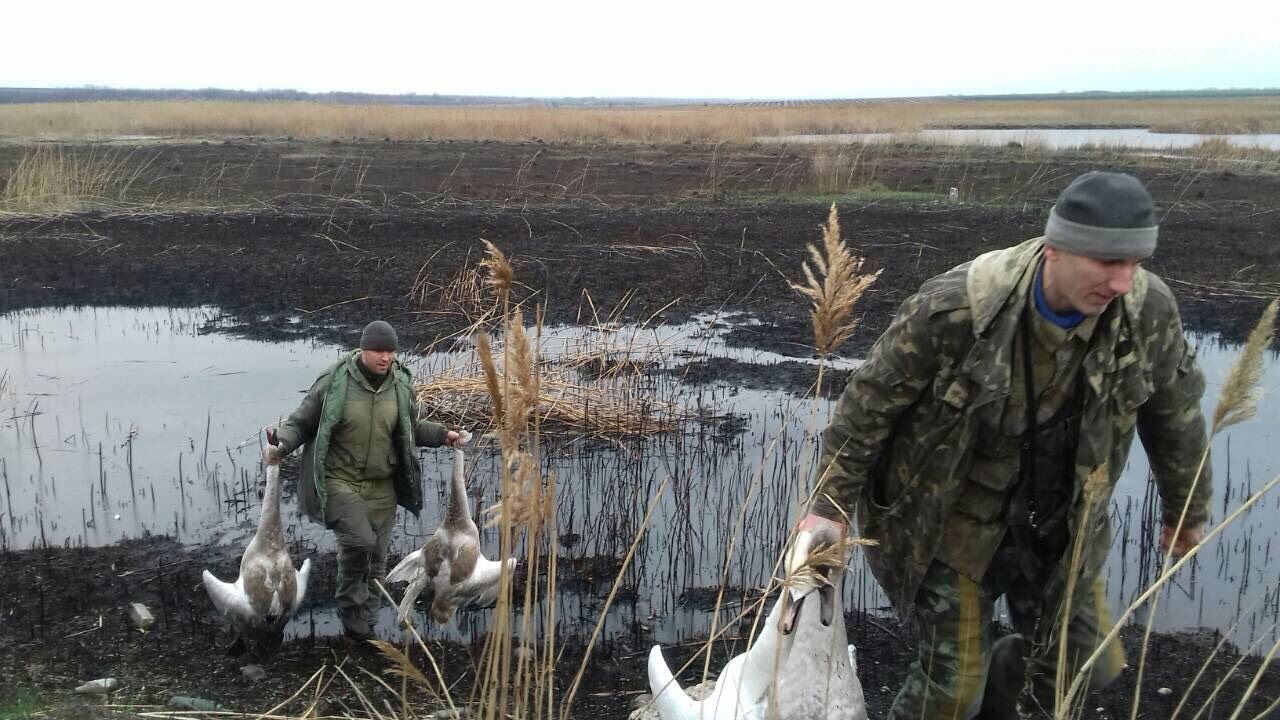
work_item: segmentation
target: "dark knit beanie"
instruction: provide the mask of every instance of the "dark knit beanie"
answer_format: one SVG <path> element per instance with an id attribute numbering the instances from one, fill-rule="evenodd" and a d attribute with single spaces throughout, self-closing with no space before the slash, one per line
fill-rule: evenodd
<path id="1" fill-rule="evenodd" d="M 376 351 L 396 351 L 398 347 L 398 340 L 396 332 L 390 324 L 381 320 L 376 320 L 369 323 L 364 329 L 361 336 L 360 349 Z"/>
<path id="2" fill-rule="evenodd" d="M 1061 194 L 1051 211 L 1045 229 L 1046 245 L 1101 260 L 1149 258 L 1156 248 L 1158 229 L 1152 198 L 1141 182 L 1131 175 L 1109 172 L 1090 172 L 1075 178 Z"/>

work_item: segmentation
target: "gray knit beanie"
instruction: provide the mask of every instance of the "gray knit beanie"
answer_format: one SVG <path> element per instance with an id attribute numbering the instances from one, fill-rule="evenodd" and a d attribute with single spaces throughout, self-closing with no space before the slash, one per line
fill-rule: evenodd
<path id="1" fill-rule="evenodd" d="M 1045 229 L 1046 245 L 1101 260 L 1148 258 L 1156 248 L 1158 229 L 1152 198 L 1141 182 L 1131 175 L 1109 172 L 1089 172 L 1074 179 L 1061 194 L 1051 211 Z"/>
<path id="2" fill-rule="evenodd" d="M 396 351 L 398 347 L 398 340 L 396 332 L 390 324 L 381 320 L 376 320 L 369 323 L 362 332 L 359 348 L 363 350 L 382 351 Z"/>

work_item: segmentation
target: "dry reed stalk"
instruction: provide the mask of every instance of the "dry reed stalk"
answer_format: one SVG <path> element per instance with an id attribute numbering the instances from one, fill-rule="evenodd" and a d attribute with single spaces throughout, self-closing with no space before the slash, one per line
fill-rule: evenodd
<path id="1" fill-rule="evenodd" d="M 1277 313 L 1280 308 L 1280 298 L 1270 303 L 1251 332 L 1239 357 L 1232 367 L 1220 391 L 1210 430 L 1210 441 L 1226 428 L 1256 416 L 1260 381 L 1263 374 L 1263 357 L 1273 338 Z M 1209 448 L 1206 446 L 1187 494 L 1162 564 L 1162 572 L 1168 569 L 1194 495 L 1209 457 Z M 1136 720 L 1144 675 L 1149 641 L 1159 600 L 1157 595 L 1153 600 L 1144 631 L 1135 683 L 1134 702 L 1131 711 L 1131 720 Z"/>
<path id="2" fill-rule="evenodd" d="M 1201 542 L 1194 546 L 1165 571 L 1142 593 L 1124 611 L 1103 640 L 1078 670 L 1065 697 L 1065 705 L 1069 708 L 1080 694 L 1088 672 L 1101 656 L 1107 645 L 1118 637 L 1123 626 L 1135 612 L 1163 587 L 1165 583 L 1185 565 L 1197 556 L 1200 550 L 1238 519 L 1245 514 L 1268 493 L 1280 484 L 1280 475 L 1277 475 L 1251 496 L 1217 526 L 1208 532 Z"/>
<path id="3" fill-rule="evenodd" d="M 484 373 L 485 388 L 491 400 L 493 422 L 498 426 L 503 425 L 505 413 L 502 402 L 502 397 L 488 336 L 486 332 L 478 332 L 476 338 L 476 353 Z M 421 386 L 419 386 L 419 397 L 425 394 Z"/>
<path id="4" fill-rule="evenodd" d="M 1070 711 L 1064 704 L 1068 667 L 1067 659 L 1068 635 L 1072 614 L 1075 588 L 1082 565 L 1086 543 L 1091 539 L 1088 532 L 1092 511 L 1105 492 L 1109 481 L 1109 469 L 1106 462 L 1093 469 L 1087 478 L 1083 488 L 1084 509 L 1076 529 L 1065 591 L 1058 618 L 1060 630 L 1058 659 L 1056 664 L 1055 701 L 1054 716 L 1059 718 Z"/>
<path id="5" fill-rule="evenodd" d="M 1192 680 L 1183 692 L 1183 696 L 1169 716 L 1177 718 L 1192 696 L 1192 691 L 1201 680 L 1215 658 L 1231 640 L 1242 619 L 1258 606 L 1258 602 L 1254 602 L 1247 611 L 1235 616 L 1235 620 L 1231 621 L 1231 626 L 1227 629 L 1208 655 Z M 1244 662 L 1260 644 L 1262 639 L 1269 633 L 1275 632 L 1276 623 L 1271 623 L 1270 628 L 1263 628 L 1262 633 L 1258 633 L 1252 644 L 1236 657 L 1235 662 L 1210 692 L 1193 719 L 1197 719 L 1207 708 L 1211 706 L 1217 695 Z"/>
<path id="6" fill-rule="evenodd" d="M 436 679 L 443 691 L 443 697 L 435 692 L 433 688 L 428 682 L 425 686 L 432 694 L 434 700 L 438 703 L 442 700 L 452 712 L 458 712 L 441 669 L 432 652 L 411 622 L 406 622 L 401 625 L 414 639 L 427 658 L 431 665 Z M 374 580 L 382 596 L 394 606 L 396 602 L 382 584 L 381 580 Z"/>
<path id="7" fill-rule="evenodd" d="M 1263 598 L 1259 598 L 1245 611 L 1237 615 L 1231 626 L 1221 633 L 1221 637 L 1213 649 L 1202 663 L 1196 674 L 1187 685 L 1178 704 L 1170 714 L 1171 718 L 1177 718 L 1188 702 L 1192 692 L 1208 670 L 1214 660 L 1228 644 L 1236 632 L 1241 620 L 1255 610 Z M 1258 641 L 1254 640 L 1254 645 L 1240 653 L 1235 665 L 1224 678 L 1229 678 L 1243 661 L 1251 654 Z M 1277 623 L 1273 622 L 1271 626 L 1258 635 L 1259 639 L 1277 628 Z M 1216 696 L 1218 690 L 1214 689 L 1211 693 L 1206 705 Z"/>
<path id="8" fill-rule="evenodd" d="M 607 617 L 607 613 L 615 598 L 640 542 L 649 526 L 652 516 L 658 505 L 664 491 L 671 479 L 668 474 L 658 486 L 641 522 L 635 537 L 629 547 L 603 606 L 595 628 L 584 652 L 583 658 L 568 691 L 563 700 L 560 720 L 570 720 L 569 712 L 585 671 L 593 649 L 601 633 Z"/>
<path id="9" fill-rule="evenodd" d="M 1270 650 L 1260 665 L 1244 694 L 1238 702 L 1236 707 L 1229 720 L 1238 720 L 1244 710 L 1246 704 L 1256 690 L 1266 670 L 1275 656 L 1280 649 L 1280 638 L 1272 646 Z"/>
<path id="10" fill-rule="evenodd" d="M 863 260 L 853 254 L 841 239 L 837 208 L 833 202 L 829 212 L 828 222 L 823 228 L 822 248 L 809 244 L 808 249 L 813 267 L 807 261 L 801 265 L 806 279 L 804 284 L 790 283 L 793 288 L 812 302 L 811 321 L 815 339 L 815 346 L 822 357 L 819 366 L 817 392 L 821 393 L 821 381 L 826 357 L 851 336 L 860 321 L 852 312 L 860 297 L 877 279 L 881 271 L 862 273 Z"/>
<path id="11" fill-rule="evenodd" d="M 381 640 L 371 640 L 370 642 L 387 661 L 393 666 L 384 671 L 387 674 L 412 680 L 417 684 L 427 688 L 431 688 L 431 683 L 425 675 L 413 665 L 407 654 L 389 643 Z"/>
<path id="12" fill-rule="evenodd" d="M 409 296 L 422 314 L 453 314 L 460 315 L 473 325 L 483 323 L 491 313 L 485 306 L 484 288 L 487 283 L 481 275 L 482 265 L 464 261 L 450 279 L 441 284 L 432 283 L 429 268 L 433 268 L 436 257 L 454 244 L 450 242 L 443 245 L 430 255 L 421 265 L 410 289 Z"/>
<path id="13" fill-rule="evenodd" d="M 1227 683 L 1239 670 L 1245 661 L 1260 645 L 1266 633 L 1276 628 L 1276 622 L 1262 634 L 1258 636 L 1245 651 L 1239 653 L 1236 660 L 1223 676 L 1218 680 L 1213 689 L 1205 699 L 1198 711 L 1192 716 L 1192 720 L 1198 720 L 1207 712 L 1211 712 L 1210 717 L 1214 717 L 1211 711 L 1215 708 L 1218 696 Z M 1258 716 L 1258 720 L 1266 716 L 1265 714 Z M 1176 717 L 1176 713 L 1170 717 Z"/>

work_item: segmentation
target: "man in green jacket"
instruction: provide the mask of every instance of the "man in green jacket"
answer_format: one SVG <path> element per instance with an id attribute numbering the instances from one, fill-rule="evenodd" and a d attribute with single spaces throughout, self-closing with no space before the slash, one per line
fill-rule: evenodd
<path id="1" fill-rule="evenodd" d="M 272 465 L 301 445 L 304 451 L 298 486 L 299 504 L 310 518 L 333 530 L 338 544 L 336 598 L 338 611 L 346 635 L 353 640 L 372 639 L 376 611 L 382 599 L 374 581 L 385 576 L 387 552 L 397 504 L 416 514 L 421 510 L 423 499 L 421 472 L 415 446 L 456 446 L 460 433 L 422 418 L 409 371 L 394 358 L 399 342 L 392 326 L 379 319 L 368 324 L 361 335 L 360 347 L 319 376 L 296 411 L 274 432 L 277 444 L 264 447 L 263 462 Z"/>
<path id="2" fill-rule="evenodd" d="M 1094 652 L 1112 625 L 1099 576 L 1111 544 L 1108 505 L 1137 430 L 1150 461 L 1162 502 L 1162 544 L 1180 555 L 1202 539 L 1211 496 L 1208 466 L 1196 477 L 1208 440 L 1199 404 L 1205 381 L 1183 331 L 1173 295 L 1160 279 L 1139 266 L 1156 248 L 1157 228 L 1152 198 L 1136 177 L 1095 171 L 1076 178 L 1058 197 L 1042 237 L 988 253 L 928 281 L 901 306 L 893 322 L 849 380 L 823 437 L 818 496 L 798 529 L 816 542 L 838 540 L 852 518 L 861 534 L 880 543 L 865 550 L 869 566 L 899 613 L 913 619 L 920 633 L 920 651 L 889 716 L 914 720 L 1018 717 L 1014 704 L 1051 706 L 1063 616 L 1067 617 L 1067 678 Z M 1100 689 L 1118 676 L 1126 662 L 1118 642 L 1112 642 L 1088 675 L 1090 689 Z M 995 642 L 990 632 L 993 601 L 1005 595 L 1016 634 Z M 1184 506 L 1187 511 L 1182 533 L 1172 536 Z M 1064 614 L 1069 580 L 1071 605 Z"/>

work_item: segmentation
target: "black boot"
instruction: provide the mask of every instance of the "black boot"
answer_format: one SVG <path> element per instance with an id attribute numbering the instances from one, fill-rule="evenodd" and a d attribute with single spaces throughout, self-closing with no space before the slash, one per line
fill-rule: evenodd
<path id="1" fill-rule="evenodd" d="M 1012 633 L 994 642 L 981 709 L 973 720 L 1021 720 L 1024 716 L 1019 710 L 1019 698 L 1023 695 L 1027 682 L 1027 666 L 1026 659 L 1029 649 L 1029 644 L 1024 636 Z"/>

